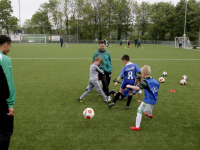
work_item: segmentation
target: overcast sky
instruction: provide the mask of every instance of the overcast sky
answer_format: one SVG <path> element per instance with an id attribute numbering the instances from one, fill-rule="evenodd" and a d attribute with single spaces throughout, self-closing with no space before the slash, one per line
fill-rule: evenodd
<path id="1" fill-rule="evenodd" d="M 31 19 L 32 15 L 37 11 L 39 7 L 42 3 L 49 2 L 49 0 L 20 0 L 20 5 L 21 21 L 21 25 L 23 25 L 24 21 L 27 19 Z M 18 19 L 19 17 L 19 0 L 11 0 L 13 9 L 13 15 L 17 17 Z M 169 2 L 170 0 L 143 0 L 142 1 L 146 2 L 154 3 L 159 2 Z M 172 0 L 170 1 L 174 4 L 176 5 L 180 0 Z M 141 0 L 137 1 L 141 3 Z"/>

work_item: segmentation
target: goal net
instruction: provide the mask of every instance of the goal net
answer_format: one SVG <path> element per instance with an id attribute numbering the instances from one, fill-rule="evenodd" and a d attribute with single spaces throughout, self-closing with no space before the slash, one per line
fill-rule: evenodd
<path id="1" fill-rule="evenodd" d="M 46 45 L 46 35 L 41 34 L 39 35 L 40 34 L 35 35 L 27 34 L 21 34 L 20 37 L 20 43 L 45 43 Z"/>
<path id="2" fill-rule="evenodd" d="M 185 37 L 175 37 L 175 48 L 179 48 L 179 44 L 182 44 L 182 47 L 185 49 L 192 49 L 193 48 L 191 43 L 188 37 L 183 38 Z"/>

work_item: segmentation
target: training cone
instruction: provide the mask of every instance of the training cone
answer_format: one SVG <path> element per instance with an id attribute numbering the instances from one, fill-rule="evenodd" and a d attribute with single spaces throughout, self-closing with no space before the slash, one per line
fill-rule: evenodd
<path id="1" fill-rule="evenodd" d="M 171 92 L 176 92 L 175 89 L 171 89 L 170 93 Z"/>

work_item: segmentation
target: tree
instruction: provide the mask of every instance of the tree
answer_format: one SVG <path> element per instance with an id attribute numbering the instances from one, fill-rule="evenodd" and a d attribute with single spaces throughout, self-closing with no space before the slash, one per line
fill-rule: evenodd
<path id="1" fill-rule="evenodd" d="M 10 31 L 10 29 L 15 29 L 17 28 L 17 24 L 18 20 L 17 18 L 11 15 L 13 11 L 11 4 L 11 1 L 9 0 L 3 0 L 5 1 L 0 1 L 0 15 L 1 13 L 0 18 L 1 22 L 0 23 L 1 26 L 5 27 L 5 30 L 6 28 L 8 35 Z"/>
<path id="2" fill-rule="evenodd" d="M 150 22 L 150 4 L 146 2 L 142 2 L 141 5 L 137 5 L 139 4 L 136 2 L 134 3 L 133 4 L 133 9 L 134 7 L 133 13 L 134 13 L 136 17 L 135 18 L 135 26 L 138 31 L 138 33 L 141 32 L 141 35 L 144 36 L 145 32 L 147 32 L 149 28 Z"/>
<path id="3" fill-rule="evenodd" d="M 171 3 L 160 2 L 152 5 L 151 10 L 151 16 L 150 14 L 151 22 L 150 29 L 149 31 L 152 36 L 153 39 L 165 40 L 167 34 L 170 34 L 170 39 L 172 40 L 174 37 L 174 30 L 175 24 L 174 24 L 176 16 L 175 15 L 175 6 Z"/>

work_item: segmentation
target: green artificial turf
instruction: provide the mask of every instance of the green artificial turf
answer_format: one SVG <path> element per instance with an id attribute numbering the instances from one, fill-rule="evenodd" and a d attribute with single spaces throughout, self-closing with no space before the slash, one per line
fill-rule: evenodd
<path id="1" fill-rule="evenodd" d="M 111 55 L 113 67 L 113 71 L 109 89 L 119 90 L 120 86 L 114 87 L 112 80 L 117 78 L 120 73 L 123 66 L 121 59 L 122 55 L 127 54 L 131 57 L 131 62 L 136 63 L 140 68 L 144 65 L 150 65 L 152 72 L 151 76 L 157 79 L 162 76 L 162 72 L 165 71 L 169 74 L 165 77 L 165 83 L 161 84 L 158 96 L 158 100 L 153 110 L 153 120 L 143 115 L 141 126 L 141 131 L 137 132 L 129 129 L 129 127 L 134 125 L 138 107 L 141 104 L 137 102 L 137 93 L 133 98 L 129 110 L 125 110 L 126 98 L 119 100 L 113 108 L 108 109 L 108 104 L 105 104 L 99 93 L 94 90 L 83 99 L 83 103 L 79 103 L 77 100 L 84 91 L 88 84 L 89 76 L 89 67 L 92 62 L 93 54 L 98 49 L 98 44 L 69 44 L 69 48 L 60 48 L 60 44 L 13 44 L 10 52 L 8 55 L 12 60 L 16 94 L 15 115 L 14 132 L 10 144 L 10 150 L 115 150 L 179 150 L 196 150 L 200 149 L 200 121 L 199 117 L 200 113 L 200 78 L 200 49 L 193 50 L 175 49 L 174 47 L 158 45 L 142 45 L 144 49 L 136 49 L 132 44 L 130 49 L 126 49 L 117 45 L 109 45 L 113 47 L 107 49 Z M 82 114 L 83 110 L 88 107 L 93 108 L 95 112 L 95 116 L 90 120 L 85 119 Z M 179 83 L 183 75 L 188 75 L 187 85 L 183 86 Z M 170 92 L 171 89 L 176 89 L 175 93 Z M 144 90 L 141 99 L 142 100 L 144 96 Z"/>

